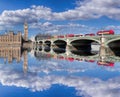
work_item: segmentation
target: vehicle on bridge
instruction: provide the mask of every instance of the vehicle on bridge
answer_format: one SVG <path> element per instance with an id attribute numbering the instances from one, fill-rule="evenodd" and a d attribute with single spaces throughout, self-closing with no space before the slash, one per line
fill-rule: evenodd
<path id="1" fill-rule="evenodd" d="M 52 37 L 54 38 L 58 38 L 58 36 L 56 35 L 54 36 Z"/>
<path id="2" fill-rule="evenodd" d="M 95 34 L 93 33 L 88 33 L 90 34 L 85 34 L 85 36 L 95 36 Z"/>
<path id="3" fill-rule="evenodd" d="M 84 34 L 75 34 L 74 37 L 80 37 L 84 36 Z"/>
<path id="4" fill-rule="evenodd" d="M 74 60 L 80 61 L 78 62 L 83 62 L 84 60 L 84 58 L 77 58 Z"/>
<path id="5" fill-rule="evenodd" d="M 72 34 L 67 34 L 66 37 L 74 37 L 76 35 Z"/>
<path id="6" fill-rule="evenodd" d="M 66 59 L 62 56 L 57 56 L 57 59 L 65 60 L 63 59 Z"/>
<path id="7" fill-rule="evenodd" d="M 64 58 L 68 61 L 73 62 L 74 60 L 74 58 L 70 57 L 68 57 Z"/>
<path id="8" fill-rule="evenodd" d="M 99 31 L 98 30 L 97 35 L 103 35 L 101 34 L 106 35 L 114 35 L 114 30 L 102 30 L 104 31 Z"/>
<path id="9" fill-rule="evenodd" d="M 92 63 L 96 61 L 94 60 L 89 60 L 85 59 L 85 62 L 91 62 Z"/>
<path id="10" fill-rule="evenodd" d="M 51 39 L 53 37 L 49 36 L 48 35 L 47 39 Z"/>
<path id="11" fill-rule="evenodd" d="M 100 65 L 113 67 L 114 66 L 114 62 L 110 62 L 102 61 L 98 61 L 97 64 Z"/>
<path id="12" fill-rule="evenodd" d="M 57 36 L 57 38 L 64 38 L 64 35 L 59 35 L 61 36 Z"/>

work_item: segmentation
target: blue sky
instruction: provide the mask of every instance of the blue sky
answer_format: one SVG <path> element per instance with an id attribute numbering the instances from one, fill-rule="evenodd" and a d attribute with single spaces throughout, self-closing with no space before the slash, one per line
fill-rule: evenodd
<path id="1" fill-rule="evenodd" d="M 4 32 L 4 30 L 12 30 L 16 31 L 19 30 L 23 32 L 23 24 L 25 19 L 26 19 L 29 25 L 29 37 L 34 36 L 39 33 L 61 34 L 74 33 L 76 34 L 81 33 L 95 33 L 99 30 L 107 29 L 111 29 L 115 30 L 116 33 L 119 34 L 120 26 L 119 24 L 120 20 L 120 0 L 114 1 L 116 0 L 59 0 L 61 1 L 55 0 L 0 0 L 0 28 L 1 32 Z"/>
<path id="2" fill-rule="evenodd" d="M 71 8 L 71 9 L 75 7 L 75 0 L 62 0 L 59 2 L 56 0 L 19 0 L 21 1 L 15 0 L 10 0 L 12 1 L 8 0 L 1 0 L 0 3 L 1 8 L 0 11 L 2 12 L 4 10 L 9 9 L 7 10 L 12 9 L 13 10 L 27 8 L 31 6 L 31 5 L 44 6 L 51 8 L 52 10 L 56 12 L 56 11 L 59 12 L 64 11 Z"/>

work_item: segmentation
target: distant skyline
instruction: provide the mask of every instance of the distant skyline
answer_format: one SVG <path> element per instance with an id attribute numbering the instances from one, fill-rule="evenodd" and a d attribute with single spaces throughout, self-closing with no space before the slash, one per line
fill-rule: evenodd
<path id="1" fill-rule="evenodd" d="M 12 30 L 16 31 L 19 30 L 23 32 L 23 26 L 24 20 L 28 20 L 27 21 L 29 25 L 29 37 L 30 37 L 39 33 L 44 33 L 59 34 L 76 33 L 74 34 L 81 33 L 95 33 L 99 30 L 107 29 L 111 29 L 115 30 L 116 33 L 119 34 L 120 26 L 120 0 L 59 0 L 61 1 L 55 0 L 1 0 L 0 3 L 0 32 L 2 33 L 6 30 Z"/>

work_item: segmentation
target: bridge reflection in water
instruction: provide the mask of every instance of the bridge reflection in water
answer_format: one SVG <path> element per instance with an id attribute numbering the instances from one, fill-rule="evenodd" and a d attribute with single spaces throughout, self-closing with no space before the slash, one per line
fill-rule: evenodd
<path id="1" fill-rule="evenodd" d="M 96 62 L 98 66 L 99 65 L 110 66 L 114 66 L 115 61 L 116 62 L 120 62 L 120 56 L 118 56 L 119 54 L 116 55 L 115 53 L 108 48 L 105 48 L 101 46 L 98 47 L 101 49 L 97 50 L 93 49 L 94 50 L 89 51 L 91 50 L 78 50 L 70 49 L 69 47 L 65 49 L 59 48 L 50 48 L 47 46 L 41 46 L 39 45 L 35 47 L 34 50 L 34 54 L 37 59 L 42 60 L 46 60 L 50 58 L 53 58 L 62 60 L 66 60 L 72 62 L 76 60 L 77 61 L 92 62 Z M 120 53 L 119 51 L 116 52 Z"/>
<path id="2" fill-rule="evenodd" d="M 90 50 L 92 51 L 88 50 L 78 50 L 72 49 L 68 47 L 66 49 L 60 48 L 51 48 L 47 46 L 48 47 L 44 46 L 37 45 L 35 46 L 34 46 L 32 50 L 34 51 L 34 56 L 39 60 L 48 60 L 52 58 L 61 60 L 65 60 L 70 62 L 77 61 L 82 62 L 86 62 L 97 63 L 97 65 L 112 66 L 114 66 L 114 62 L 120 62 L 120 56 L 116 56 L 113 52 L 111 54 L 111 50 L 104 48 L 100 47 L 100 51 L 99 49 L 95 50 L 96 49 Z M 4 64 L 9 64 L 13 62 L 13 60 L 17 60 L 16 61 L 18 64 L 21 60 L 21 57 L 23 57 L 23 71 L 25 74 L 28 70 L 28 49 L 24 49 L 20 47 L 22 46 L 3 46 L 1 47 L 0 48 L 0 58 L 4 58 Z M 120 53 L 120 52 L 116 51 L 116 52 Z M 107 52 L 107 54 L 104 53 Z M 92 47 L 94 48 L 94 46 Z M 30 48 L 29 50 L 31 50 Z M 102 50 L 103 48 L 103 52 Z M 118 53 L 117 55 L 119 55 Z"/>

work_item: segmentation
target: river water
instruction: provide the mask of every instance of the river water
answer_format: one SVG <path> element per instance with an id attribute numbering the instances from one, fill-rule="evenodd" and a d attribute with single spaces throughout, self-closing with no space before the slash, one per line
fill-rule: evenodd
<path id="1" fill-rule="evenodd" d="M 1 53 L 0 64 L 0 97 L 120 97 L 120 61 L 119 63 L 120 57 L 118 56 L 110 56 L 105 59 L 107 60 L 100 59 L 97 51 L 87 52 L 76 51 L 72 51 L 57 49 L 52 49 L 48 48 L 43 50 L 39 47 L 40 48 L 35 48 L 31 50 L 24 50 L 20 51 L 20 55 L 19 55 L 17 51 L 15 52 L 13 46 L 11 54 L 7 52 L 5 53 L 7 57 L 5 57 L 4 53 Z"/>

